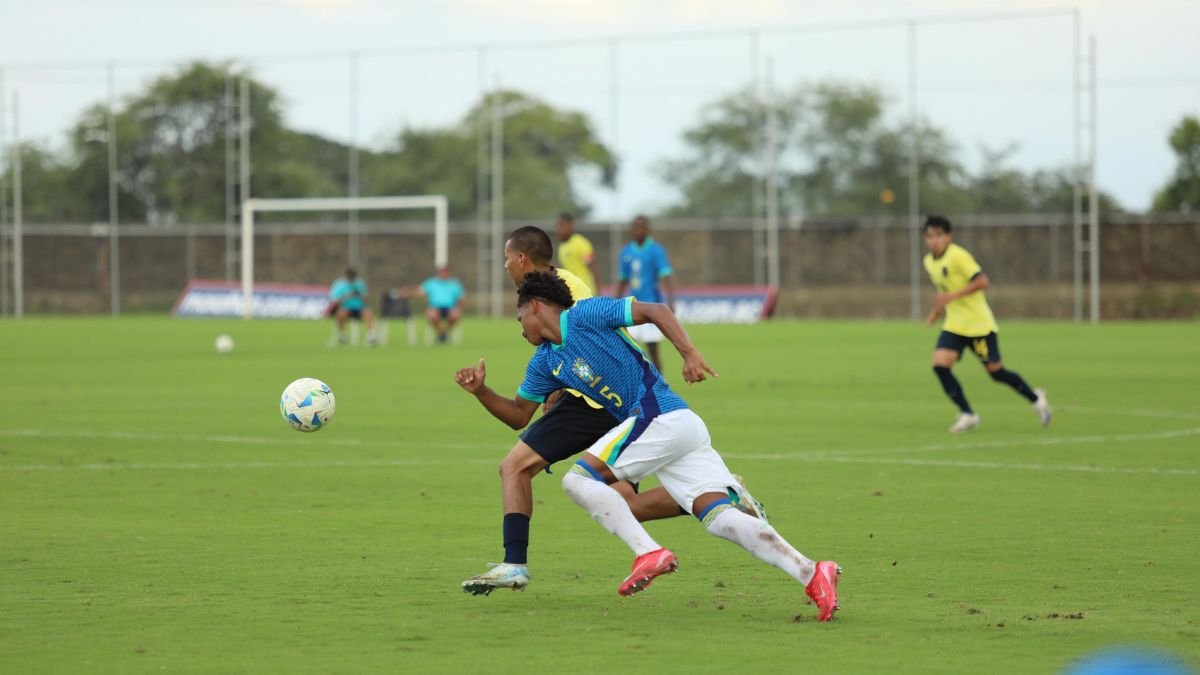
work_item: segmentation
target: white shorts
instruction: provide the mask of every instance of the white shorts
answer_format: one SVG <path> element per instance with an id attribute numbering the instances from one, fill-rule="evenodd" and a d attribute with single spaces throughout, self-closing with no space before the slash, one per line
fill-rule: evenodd
<path id="1" fill-rule="evenodd" d="M 629 326 L 627 330 L 631 336 L 640 343 L 657 343 L 662 341 L 664 337 L 659 328 L 653 322 L 639 325 Z"/>
<path id="2" fill-rule="evenodd" d="M 587 451 L 605 462 L 619 479 L 637 482 L 650 475 L 655 476 L 684 510 L 691 513 L 694 500 L 701 495 L 714 492 L 727 493 L 729 488 L 738 486 L 736 481 L 711 443 L 711 437 L 702 419 L 688 408 L 663 414 L 650 421 L 632 441 L 628 440 L 638 429 L 637 418 L 629 418 L 607 433 Z"/>

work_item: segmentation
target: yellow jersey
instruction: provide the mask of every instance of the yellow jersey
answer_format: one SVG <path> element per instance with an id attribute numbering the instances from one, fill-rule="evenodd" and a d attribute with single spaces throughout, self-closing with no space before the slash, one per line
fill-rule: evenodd
<path id="1" fill-rule="evenodd" d="M 561 267 L 581 279 L 591 290 L 593 294 L 596 290 L 596 283 L 594 275 L 589 266 L 594 262 L 595 256 L 593 246 L 588 239 L 575 232 L 567 241 L 560 244 L 558 248 L 558 260 Z"/>
<path id="2" fill-rule="evenodd" d="M 555 272 L 559 278 L 563 280 L 567 285 L 572 295 L 573 300 L 577 301 L 593 297 L 592 289 L 587 286 L 579 277 L 567 270 L 560 268 L 555 268 Z M 567 393 L 581 398 L 591 407 L 597 409 L 603 409 L 603 406 L 597 403 L 578 391 L 573 389 L 564 389 Z M 572 240 L 579 236 L 574 235 Z"/>
<path id="3" fill-rule="evenodd" d="M 980 290 L 948 303 L 945 307 L 943 330 L 966 337 L 981 337 L 999 330 L 984 293 Z M 934 258 L 931 253 L 924 257 L 924 266 L 938 292 L 955 292 L 967 286 L 975 276 L 982 272 L 982 268 L 968 251 L 951 242 L 940 258 Z"/>

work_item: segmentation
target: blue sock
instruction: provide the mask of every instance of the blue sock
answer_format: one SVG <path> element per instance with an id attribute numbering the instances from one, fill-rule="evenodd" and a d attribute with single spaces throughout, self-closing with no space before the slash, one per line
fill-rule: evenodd
<path id="1" fill-rule="evenodd" d="M 529 537 L 530 516 L 519 513 L 506 513 L 503 519 L 503 540 L 505 551 L 504 562 L 517 565 L 525 565 L 527 561 L 527 553 Z"/>
<path id="2" fill-rule="evenodd" d="M 934 366 L 934 371 L 941 383 L 946 394 L 960 409 L 963 413 L 972 414 L 973 412 L 966 399 L 962 389 L 958 381 L 951 372 L 949 368 L 938 366 Z"/>
<path id="3" fill-rule="evenodd" d="M 1013 388 L 1016 392 L 1031 402 L 1036 402 L 1037 396 L 1019 374 L 1002 368 L 998 371 L 990 373 L 993 380 L 1007 384 Z"/>

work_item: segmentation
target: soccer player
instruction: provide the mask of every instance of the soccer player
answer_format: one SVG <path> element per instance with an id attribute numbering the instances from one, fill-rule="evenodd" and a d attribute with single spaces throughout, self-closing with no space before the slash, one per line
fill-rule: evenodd
<path id="1" fill-rule="evenodd" d="M 962 433 L 980 426 L 980 418 L 969 405 L 958 381 L 950 370 L 961 357 L 964 349 L 969 346 L 996 382 L 1007 384 L 1031 403 L 1043 427 L 1051 422 L 1051 410 L 1044 390 L 1031 388 L 1020 375 L 1005 368 L 1001 358 L 997 334 L 998 328 L 983 291 L 989 287 L 988 277 L 970 253 L 953 242 L 951 221 L 941 215 L 929 215 L 924 225 L 924 241 L 929 252 L 924 258 L 924 266 L 938 292 L 934 299 L 934 308 L 927 317 L 926 326 L 930 326 L 944 313 L 945 319 L 932 356 L 933 369 L 947 395 L 960 409 L 960 415 L 949 429 L 950 433 Z"/>
<path id="2" fill-rule="evenodd" d="M 345 345 L 348 341 L 346 334 L 347 321 L 351 318 L 365 322 L 367 331 L 367 344 L 375 344 L 375 338 L 373 314 L 365 302 L 367 290 L 366 282 L 358 277 L 357 271 L 353 268 L 348 268 L 344 276 L 337 279 L 332 283 L 329 297 L 336 320 L 339 334 L 339 344 Z"/>
<path id="3" fill-rule="evenodd" d="M 486 595 L 496 588 L 522 589 L 528 585 L 528 549 L 530 522 L 533 508 L 532 479 L 557 462 L 583 452 L 617 424 L 618 420 L 602 406 L 574 389 L 567 388 L 556 400 L 547 399 L 546 412 L 520 435 L 517 443 L 502 461 L 499 468 L 503 494 L 503 528 L 504 562 L 484 573 L 465 580 L 462 585 L 464 591 L 476 595 Z M 575 274 L 550 266 L 553 253 L 552 242 L 546 232 L 537 227 L 527 226 L 513 231 L 504 244 L 504 267 L 516 286 L 530 272 L 548 273 L 564 281 L 573 297 L 586 298 L 593 296 L 590 290 Z M 637 519 L 645 521 L 682 515 L 678 505 L 662 487 L 640 494 L 626 481 L 615 486 L 628 501 Z"/>
<path id="4" fill-rule="evenodd" d="M 620 595 L 631 595 L 647 588 L 656 577 L 677 570 L 677 556 L 654 541 L 634 516 L 625 500 L 610 486 L 620 480 L 637 481 L 654 474 L 678 504 L 702 522 L 710 533 L 738 544 L 759 559 L 781 569 L 805 586 L 806 593 L 818 606 L 820 621 L 829 621 L 838 606 L 836 591 L 840 569 L 833 561 L 815 562 L 798 552 L 772 526 L 735 508 L 730 497 L 738 484 L 714 448 L 704 423 L 669 387 L 626 329 L 630 326 L 653 322 L 675 346 L 684 360 L 683 378 L 691 384 L 716 375 L 666 305 L 637 302 L 633 299 L 591 298 L 575 304 L 565 283 L 552 275 L 534 272 L 526 276 L 518 289 L 518 316 L 524 337 L 537 348 L 514 399 L 504 398 L 486 386 L 485 363 L 456 372 L 456 382 L 475 396 L 493 416 L 516 428 L 525 425 L 546 395 L 563 387 L 579 387 L 622 421 L 592 446 L 563 479 L 564 490 L 600 524 L 627 544 L 636 555 L 631 574 L 617 587 Z"/>
<path id="5" fill-rule="evenodd" d="M 443 266 L 437 269 L 435 276 L 427 279 L 419 286 L 416 292 L 428 299 L 429 305 L 426 311 L 426 317 L 431 326 L 437 333 L 439 343 L 446 343 L 449 333 L 461 318 L 461 310 L 459 304 L 465 292 L 464 287 L 458 279 L 452 277 L 448 266 Z"/>
<path id="6" fill-rule="evenodd" d="M 620 257 L 619 280 L 614 297 L 622 297 L 627 287 L 638 302 L 649 303 L 665 303 L 673 312 L 674 308 L 674 289 L 672 279 L 673 272 L 665 248 L 651 237 L 649 220 L 644 215 L 637 215 L 633 221 L 631 231 L 633 240 L 622 249 Z M 658 343 L 664 338 L 661 332 L 652 322 L 630 327 L 628 333 L 645 346 L 655 367 L 661 371 L 661 364 L 658 351 Z"/>
<path id="7" fill-rule="evenodd" d="M 557 235 L 559 240 L 558 257 L 559 265 L 583 281 L 589 288 L 591 292 L 585 297 L 590 297 L 597 292 L 599 275 L 596 270 L 594 248 L 590 241 L 581 234 L 575 232 L 575 224 L 572 214 L 564 212 L 559 215 L 556 224 Z"/>

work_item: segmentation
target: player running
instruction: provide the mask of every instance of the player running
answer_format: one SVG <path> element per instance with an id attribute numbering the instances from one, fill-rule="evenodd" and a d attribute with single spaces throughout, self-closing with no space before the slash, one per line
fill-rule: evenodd
<path id="1" fill-rule="evenodd" d="M 738 544 L 762 561 L 778 567 L 804 585 L 807 594 L 818 606 L 820 621 L 829 621 L 838 607 L 836 590 L 841 568 L 833 561 L 814 562 L 797 551 L 765 521 L 749 516 L 734 507 L 731 498 L 738 484 L 713 447 L 705 423 L 673 392 L 626 330 L 629 326 L 654 323 L 684 357 L 684 379 L 692 384 L 715 374 L 666 305 L 596 297 L 575 304 L 564 281 L 546 273 L 530 273 L 518 288 L 518 316 L 525 338 L 537 348 L 514 399 L 504 398 L 485 385 L 485 363 L 456 372 L 456 381 L 497 418 L 515 428 L 525 425 L 546 395 L 563 387 L 579 387 L 621 421 L 592 446 L 563 479 L 564 490 L 606 529 L 620 538 L 636 553 L 631 574 L 619 585 L 618 594 L 631 595 L 647 588 L 656 577 L 677 570 L 677 556 L 657 543 L 636 519 L 627 502 L 610 486 L 620 480 L 637 481 L 654 474 L 680 507 L 697 517 L 710 533 Z"/>
<path id="2" fill-rule="evenodd" d="M 602 407 L 575 389 L 567 388 L 559 397 L 550 399 L 542 417 L 524 431 L 499 467 L 503 494 L 503 528 L 504 562 L 493 566 L 489 571 L 465 580 L 462 584 L 463 591 L 476 595 L 486 595 L 497 588 L 523 589 L 529 584 L 528 559 L 529 529 L 533 506 L 532 479 L 555 463 L 583 452 L 617 424 L 618 420 Z M 593 295 L 585 283 L 568 271 L 550 266 L 553 250 L 549 235 L 539 228 L 528 226 L 514 230 L 504 245 L 505 270 L 516 285 L 527 275 L 535 271 L 553 275 L 565 282 L 573 298 L 587 298 Z M 614 486 L 629 503 L 634 515 L 642 521 L 673 517 L 683 514 L 671 496 L 660 487 L 638 495 L 633 485 L 623 481 Z M 745 507 L 761 515 L 761 505 Z M 755 504 L 747 494 L 741 503 Z"/>
<path id="3" fill-rule="evenodd" d="M 674 288 L 672 280 L 673 271 L 665 248 L 651 237 L 649 220 L 640 214 L 634 218 L 631 230 L 633 238 L 622 250 L 620 256 L 619 282 L 614 296 L 620 299 L 627 287 L 638 302 L 655 303 L 664 303 L 674 312 Z M 662 368 L 658 352 L 658 343 L 664 338 L 661 332 L 652 322 L 630 328 L 628 332 L 639 342 L 645 345 L 651 360 L 658 370 Z"/>
<path id="4" fill-rule="evenodd" d="M 952 225 L 946 217 L 931 214 L 924 224 L 924 240 L 929 252 L 924 258 L 924 266 L 938 292 L 934 299 L 934 308 L 927 317 L 926 326 L 930 326 L 944 313 L 945 319 L 932 358 L 933 369 L 948 397 L 960 408 L 960 415 L 949 429 L 950 433 L 962 433 L 980 426 L 980 418 L 969 405 L 958 381 L 951 372 L 952 365 L 961 358 L 964 348 L 969 345 L 995 382 L 1007 384 L 1029 401 L 1044 427 L 1051 422 L 1051 410 L 1044 390 L 1031 388 L 1018 373 L 1005 369 L 1001 359 L 997 333 L 998 328 L 983 291 L 989 287 L 988 277 L 970 253 L 952 241 Z"/>

